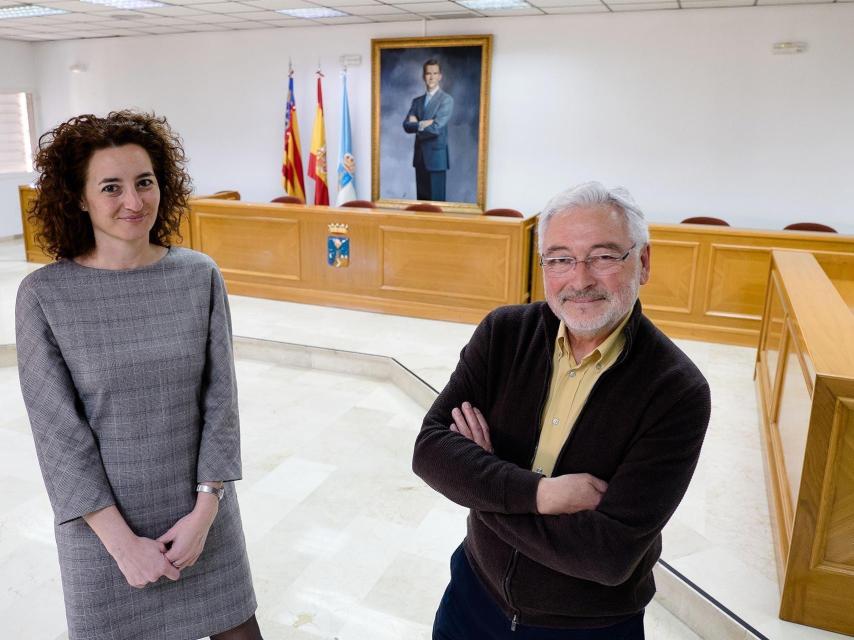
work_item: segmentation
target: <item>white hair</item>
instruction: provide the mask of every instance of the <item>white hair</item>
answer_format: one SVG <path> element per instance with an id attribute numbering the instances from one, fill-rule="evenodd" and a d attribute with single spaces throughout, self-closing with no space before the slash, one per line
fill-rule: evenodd
<path id="1" fill-rule="evenodd" d="M 545 232 L 551 218 L 557 214 L 578 207 L 591 207 L 599 205 L 611 205 L 624 216 L 628 226 L 630 237 L 639 250 L 649 242 L 649 230 L 643 212 L 639 209 L 630 193 L 622 187 L 607 188 L 597 181 L 589 181 L 568 189 L 552 197 L 539 215 L 538 228 L 538 242 L 541 253 Z"/>

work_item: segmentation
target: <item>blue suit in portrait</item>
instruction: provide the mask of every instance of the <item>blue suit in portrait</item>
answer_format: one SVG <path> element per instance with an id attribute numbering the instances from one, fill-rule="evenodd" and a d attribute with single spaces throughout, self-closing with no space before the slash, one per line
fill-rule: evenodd
<path id="1" fill-rule="evenodd" d="M 449 168 L 448 136 L 447 127 L 453 112 L 454 101 L 450 95 L 438 88 L 425 106 L 426 93 L 412 100 L 411 106 L 403 124 L 404 131 L 415 134 L 413 161 L 416 174 L 417 200 L 446 201 L 446 172 Z M 432 124 L 424 126 L 420 123 L 432 119 Z M 417 121 L 410 121 L 413 116 Z"/>

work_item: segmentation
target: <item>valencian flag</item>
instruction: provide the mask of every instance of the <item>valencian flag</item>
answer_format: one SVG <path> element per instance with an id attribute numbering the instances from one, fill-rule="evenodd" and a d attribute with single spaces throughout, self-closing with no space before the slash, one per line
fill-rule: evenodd
<path id="1" fill-rule="evenodd" d="M 339 155 L 337 171 L 338 175 L 338 192 L 336 200 L 336 206 L 340 206 L 345 203 L 357 199 L 355 187 L 355 159 L 352 153 L 351 128 L 349 114 L 346 71 L 342 74 L 343 86 L 342 120 Z"/>
<path id="2" fill-rule="evenodd" d="M 326 144 L 323 106 L 321 81 L 323 74 L 317 71 L 317 108 L 312 137 L 308 169 L 308 176 L 315 180 L 314 199 L 314 204 L 323 205 L 329 205 L 329 197 L 327 177 Z"/>
<path id="3" fill-rule="evenodd" d="M 287 104 L 286 108 L 284 150 L 282 170 L 284 190 L 287 194 L 298 197 L 305 201 L 305 188 L 299 140 L 299 134 L 294 94 L 293 75 L 293 70 L 289 67 L 289 83 Z"/>

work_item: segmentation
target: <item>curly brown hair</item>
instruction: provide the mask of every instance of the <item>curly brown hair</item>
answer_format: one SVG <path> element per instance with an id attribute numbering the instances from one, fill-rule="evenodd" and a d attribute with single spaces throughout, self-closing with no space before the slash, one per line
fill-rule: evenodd
<path id="1" fill-rule="evenodd" d="M 89 114 L 75 116 L 39 137 L 39 149 L 33 165 L 40 174 L 37 180 L 38 195 L 28 211 L 30 221 L 39 229 L 36 239 L 46 253 L 57 259 L 69 259 L 89 253 L 95 246 L 94 231 L 88 214 L 80 209 L 89 162 L 95 152 L 105 148 L 136 144 L 148 152 L 160 192 L 160 202 L 156 220 L 149 236 L 150 243 L 168 247 L 172 238 L 180 238 L 179 229 L 182 216 L 188 211 L 188 200 L 192 190 L 192 184 L 185 167 L 187 159 L 179 136 L 172 131 L 164 117 L 127 110 L 110 112 L 105 118 Z"/>

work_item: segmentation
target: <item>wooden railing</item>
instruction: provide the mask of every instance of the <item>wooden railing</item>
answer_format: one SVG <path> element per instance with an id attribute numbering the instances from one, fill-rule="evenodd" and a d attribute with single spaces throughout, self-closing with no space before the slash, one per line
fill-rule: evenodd
<path id="1" fill-rule="evenodd" d="M 761 417 L 766 475 L 782 593 L 780 616 L 786 620 L 854 635 L 854 398 L 854 256 L 814 255 L 804 252 L 773 251 L 755 372 Z"/>

